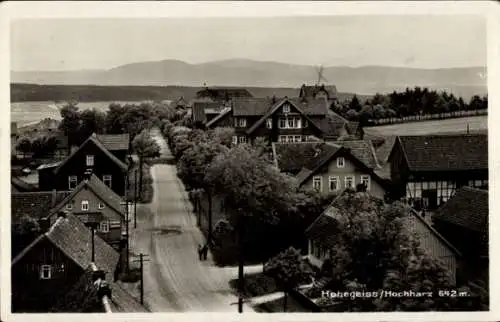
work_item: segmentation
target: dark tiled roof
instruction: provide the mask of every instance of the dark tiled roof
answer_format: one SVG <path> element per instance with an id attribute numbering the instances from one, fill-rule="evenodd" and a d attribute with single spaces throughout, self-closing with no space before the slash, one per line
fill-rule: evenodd
<path id="1" fill-rule="evenodd" d="M 367 140 L 346 140 L 344 141 L 336 141 L 331 143 L 339 145 L 347 149 L 349 149 L 353 156 L 354 156 L 365 164 L 368 168 L 377 168 L 378 166 L 374 150 L 371 141 Z"/>
<path id="2" fill-rule="evenodd" d="M 336 97 L 337 93 L 337 89 L 335 85 L 326 85 L 328 86 L 320 85 L 322 86 L 315 85 L 311 86 L 303 85 L 301 88 L 305 97 L 314 97 L 321 91 L 326 91 L 328 95 L 329 98 L 333 98 Z"/>
<path id="3" fill-rule="evenodd" d="M 197 97 L 201 97 L 207 95 L 208 95 L 218 100 L 229 100 L 233 98 L 248 97 L 252 97 L 252 94 L 247 90 L 243 88 L 229 88 L 215 87 L 204 89 L 197 92 Z"/>
<path id="4" fill-rule="evenodd" d="M 387 163 L 390 152 L 391 152 L 397 137 L 395 136 L 378 136 L 370 134 L 365 134 L 364 139 L 371 141 L 374 148 L 377 159 L 380 165 Z"/>
<path id="5" fill-rule="evenodd" d="M 305 142 L 301 143 L 273 143 L 274 158 L 280 171 L 295 174 L 301 171 L 311 160 L 316 155 L 322 153 L 325 147 L 325 144 L 321 142 Z"/>
<path id="6" fill-rule="evenodd" d="M 121 171 L 126 171 L 127 169 L 127 165 L 120 160 L 115 156 L 107 149 L 105 147 L 97 138 L 97 136 L 94 132 L 93 134 L 89 136 L 90 137 L 77 148 L 72 154 L 62 161 L 59 165 L 54 171 L 55 174 L 73 157 L 80 149 L 90 142 L 92 142 L 99 148 L 118 166 L 123 170 Z"/>
<path id="7" fill-rule="evenodd" d="M 71 193 L 67 191 L 62 192 L 56 192 L 55 194 L 52 192 L 31 192 L 13 193 L 11 196 L 11 220 L 14 222 L 26 215 L 35 219 L 39 219 L 47 215 L 49 211 Z"/>
<path id="8" fill-rule="evenodd" d="M 328 114 L 328 105 L 326 99 L 309 99 L 305 100 L 294 98 L 289 100 L 290 102 L 301 110 L 305 115 L 314 116 L 322 116 Z"/>
<path id="9" fill-rule="evenodd" d="M 278 102 L 273 103 L 271 99 L 265 98 L 249 98 L 245 99 L 232 99 L 231 104 L 234 116 L 260 116 L 265 114 L 272 106 Z"/>
<path id="10" fill-rule="evenodd" d="M 48 240 L 52 243 L 84 270 L 88 268 L 91 263 L 91 231 L 78 219 L 74 215 L 67 213 L 65 218 L 61 217 L 57 219 L 55 223 L 51 226 L 47 232 L 37 239 L 11 261 L 13 266 L 39 242 L 44 238 Z M 95 246 L 95 265 L 106 272 L 106 280 L 110 283 L 113 279 L 114 275 L 119 259 L 119 254 L 110 246 L 96 234 L 94 242 Z"/>
<path id="11" fill-rule="evenodd" d="M 435 218 L 440 220 L 478 232 L 486 232 L 488 229 L 489 206 L 488 201 L 488 191 L 467 187 L 463 187 L 454 194 L 443 206 L 439 208 L 435 215 Z"/>
<path id="12" fill-rule="evenodd" d="M 130 136 L 127 132 L 126 134 L 99 134 L 98 133 L 97 138 L 104 146 L 104 147 L 110 151 L 123 150 L 128 150 L 129 148 L 129 142 Z"/>
<path id="13" fill-rule="evenodd" d="M 488 137 L 484 134 L 470 134 L 468 135 L 462 134 L 460 135 L 444 135 L 422 136 L 398 136 L 405 154 L 410 169 L 416 171 L 462 170 L 488 169 Z"/>
<path id="14" fill-rule="evenodd" d="M 336 218 L 339 216 L 338 209 L 333 206 L 329 206 L 310 226 L 306 229 L 305 234 L 308 239 L 314 240 L 318 240 L 322 244 L 327 247 L 335 247 L 336 243 L 335 235 L 338 230 L 338 223 Z"/>
<path id="15" fill-rule="evenodd" d="M 220 102 L 206 101 L 196 101 L 192 102 L 192 117 L 194 122 L 200 122 L 205 123 L 207 119 L 206 115 L 209 114 L 218 114 L 222 111 L 223 107 Z"/>
<path id="16" fill-rule="evenodd" d="M 98 177 L 92 174 L 89 180 L 84 180 L 69 194 L 61 201 L 55 206 L 50 215 L 54 215 L 70 201 L 76 195 L 84 188 L 88 188 L 93 191 L 96 195 L 110 207 L 119 213 L 123 213 L 121 204 L 124 200 L 118 195 L 110 188 L 103 183 Z"/>
<path id="17" fill-rule="evenodd" d="M 207 128 L 208 128 L 215 124 L 221 119 L 232 111 L 233 110 L 229 107 L 228 107 L 223 110 L 215 117 L 206 124 Z"/>
<path id="18" fill-rule="evenodd" d="M 337 139 L 342 133 L 340 132 L 344 129 L 347 129 L 347 125 L 349 122 L 341 116 L 336 113 L 332 111 L 329 111 L 321 125 L 321 129 L 325 138 L 332 138 Z"/>

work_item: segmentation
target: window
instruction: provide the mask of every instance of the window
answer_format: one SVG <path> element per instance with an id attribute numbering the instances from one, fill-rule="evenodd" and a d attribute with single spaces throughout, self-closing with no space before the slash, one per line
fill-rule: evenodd
<path id="1" fill-rule="evenodd" d="M 299 134 L 298 136 L 294 136 L 294 142 L 301 142 L 302 140 L 302 138 Z"/>
<path id="2" fill-rule="evenodd" d="M 81 210 L 84 211 L 88 211 L 89 209 L 89 201 L 87 200 L 82 200 L 81 205 Z"/>
<path id="3" fill-rule="evenodd" d="M 89 166 L 94 166 L 94 155 L 87 155 L 86 158 L 86 165 Z"/>
<path id="4" fill-rule="evenodd" d="M 246 127 L 246 118 L 237 118 L 236 121 L 237 122 L 236 126 L 239 127 Z"/>
<path id="5" fill-rule="evenodd" d="M 268 129 L 272 129 L 272 119 L 270 118 L 269 117 L 266 121 L 266 125 Z"/>
<path id="6" fill-rule="evenodd" d="M 100 224 L 99 231 L 103 233 L 108 233 L 109 231 L 109 222 L 107 221 L 102 221 Z"/>
<path id="7" fill-rule="evenodd" d="M 51 265 L 41 265 L 40 272 L 40 279 L 51 279 L 51 269 L 52 269 Z"/>
<path id="8" fill-rule="evenodd" d="M 302 122 L 300 117 L 298 116 L 287 116 L 283 117 L 280 117 L 279 122 L 279 128 L 282 129 L 300 129 L 302 126 Z"/>
<path id="9" fill-rule="evenodd" d="M 68 186 L 70 190 L 71 190 L 75 188 L 76 188 L 77 184 L 77 176 L 69 176 L 68 179 Z"/>
<path id="10" fill-rule="evenodd" d="M 336 191 L 340 189 L 339 181 L 339 177 L 337 176 L 330 176 L 329 179 L 329 191 L 331 192 Z"/>
<path id="11" fill-rule="evenodd" d="M 98 209 L 104 209 L 105 207 L 106 206 L 102 203 L 99 203 L 98 205 Z"/>
<path id="12" fill-rule="evenodd" d="M 283 113 L 290 113 L 290 105 L 288 104 L 284 104 L 283 107 Z"/>
<path id="13" fill-rule="evenodd" d="M 239 139 L 239 143 L 246 143 L 247 142 L 247 138 L 244 136 L 240 136 Z"/>
<path id="14" fill-rule="evenodd" d="M 321 191 L 322 189 L 322 177 L 318 176 L 314 176 L 313 179 L 313 189 L 317 191 Z"/>
<path id="15" fill-rule="evenodd" d="M 354 176 L 346 176 L 345 179 L 345 188 L 354 188 L 355 183 L 354 178 Z"/>
<path id="16" fill-rule="evenodd" d="M 66 204 L 66 210 L 72 210 L 72 205 L 73 204 L 70 203 Z"/>
<path id="17" fill-rule="evenodd" d="M 361 175 L 361 183 L 365 185 L 366 186 L 366 190 L 369 191 L 370 189 L 370 176 L 368 175 Z"/>
<path id="18" fill-rule="evenodd" d="M 279 138 L 279 142 L 282 143 L 295 143 L 302 142 L 302 136 L 298 135 L 280 135 Z"/>
<path id="19" fill-rule="evenodd" d="M 237 136 L 233 136 L 232 141 L 232 143 L 236 145 L 238 142 L 238 137 Z"/>
<path id="20" fill-rule="evenodd" d="M 287 139 L 287 136 L 280 135 L 279 138 L 279 142 L 282 143 L 286 143 Z"/>
<path id="21" fill-rule="evenodd" d="M 110 188 L 111 188 L 112 184 L 112 176 L 110 175 L 103 175 L 103 183 Z"/>
<path id="22" fill-rule="evenodd" d="M 338 159 L 337 157 L 337 167 L 340 168 L 344 168 L 345 166 L 345 159 L 343 157 L 339 157 Z"/>

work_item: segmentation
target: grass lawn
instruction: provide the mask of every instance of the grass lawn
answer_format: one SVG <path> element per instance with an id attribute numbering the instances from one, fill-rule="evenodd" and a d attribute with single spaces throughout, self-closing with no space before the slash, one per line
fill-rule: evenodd
<path id="1" fill-rule="evenodd" d="M 397 124 L 371 127 L 365 127 L 364 131 L 369 134 L 385 136 L 404 135 L 417 135 L 447 133 L 466 133 L 468 123 L 471 132 L 478 131 L 485 131 L 488 127 L 488 115 L 478 116 L 448 119 Z"/>

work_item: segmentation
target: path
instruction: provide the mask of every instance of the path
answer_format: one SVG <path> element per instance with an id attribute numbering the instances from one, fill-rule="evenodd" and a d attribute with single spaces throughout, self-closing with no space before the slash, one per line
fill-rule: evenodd
<path id="1" fill-rule="evenodd" d="M 138 210 L 138 229 L 131 229 L 131 249 L 136 253 L 143 252 L 149 254 L 149 261 L 144 265 L 145 283 L 145 302 L 151 311 L 156 312 L 237 312 L 237 299 L 229 285 L 229 281 L 237 277 L 237 267 L 222 268 L 215 266 L 210 256 L 207 261 L 198 261 L 197 244 L 204 244 L 204 237 L 196 225 L 196 219 L 192 211 L 192 207 L 181 181 L 177 177 L 175 165 L 158 164 L 152 167 L 152 175 L 154 183 L 154 196 L 151 205 L 138 205 L 145 208 Z M 172 155 L 158 130 L 153 130 L 152 135 L 159 144 L 163 158 Z M 262 264 L 245 268 L 245 273 L 262 272 Z M 244 313 L 254 312 L 250 306 L 244 305 Z"/>

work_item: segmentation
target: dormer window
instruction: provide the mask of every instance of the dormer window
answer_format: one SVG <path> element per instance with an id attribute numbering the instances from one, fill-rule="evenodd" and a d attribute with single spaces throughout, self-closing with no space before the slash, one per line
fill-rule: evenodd
<path id="1" fill-rule="evenodd" d="M 94 166 L 94 155 L 87 155 L 86 158 L 86 165 L 89 166 Z"/>

